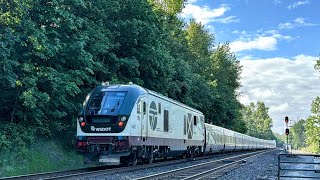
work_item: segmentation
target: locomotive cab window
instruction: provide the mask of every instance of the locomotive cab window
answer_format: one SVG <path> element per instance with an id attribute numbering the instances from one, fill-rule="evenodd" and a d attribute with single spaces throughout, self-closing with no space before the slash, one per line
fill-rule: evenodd
<path id="1" fill-rule="evenodd" d="M 90 98 L 87 108 L 91 115 L 111 115 L 118 114 L 118 113 L 120 110 L 123 102 L 126 96 L 127 92 L 107 92 L 109 91 L 106 92 L 94 93 Z"/>
<path id="2" fill-rule="evenodd" d="M 194 124 L 196 127 L 197 123 L 197 116 L 194 116 Z"/>

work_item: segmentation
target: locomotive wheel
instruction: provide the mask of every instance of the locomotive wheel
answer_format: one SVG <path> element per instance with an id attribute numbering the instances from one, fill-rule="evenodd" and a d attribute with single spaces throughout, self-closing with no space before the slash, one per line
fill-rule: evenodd
<path id="1" fill-rule="evenodd" d="M 136 166 L 138 162 L 138 160 L 139 159 L 136 158 L 132 159 L 131 165 L 134 166 Z"/>
<path id="2" fill-rule="evenodd" d="M 132 156 L 130 156 L 131 164 L 132 166 L 136 166 L 138 162 L 137 153 L 138 152 L 133 152 Z"/>
<path id="3" fill-rule="evenodd" d="M 186 159 L 187 155 L 185 153 L 181 155 L 182 159 Z"/>
<path id="4" fill-rule="evenodd" d="M 123 163 L 122 163 L 124 167 L 129 167 L 131 163 L 131 159 L 127 158 L 126 157 L 123 161 Z"/>
<path id="5" fill-rule="evenodd" d="M 146 157 L 146 161 L 148 164 L 152 164 L 153 162 L 153 157 L 148 157 L 147 159 Z"/>

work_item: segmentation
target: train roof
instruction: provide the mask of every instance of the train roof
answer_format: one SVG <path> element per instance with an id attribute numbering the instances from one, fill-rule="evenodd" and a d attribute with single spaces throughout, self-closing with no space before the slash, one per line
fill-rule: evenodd
<path id="1" fill-rule="evenodd" d="M 155 96 L 159 98 L 167 101 L 177 105 L 193 111 L 198 113 L 202 115 L 204 114 L 202 112 L 198 110 L 188 106 L 178 101 L 177 101 L 165 96 L 151 90 L 147 89 L 146 89 L 148 93 L 149 94 Z"/>
<path id="2" fill-rule="evenodd" d="M 198 110 L 188 106 L 182 103 L 172 99 L 168 97 L 156 92 L 140 86 L 135 84 L 112 84 L 108 85 L 105 85 L 99 86 L 95 89 L 98 91 L 104 91 L 105 88 L 105 91 L 129 91 L 134 93 L 132 94 L 139 95 L 148 94 L 159 98 L 174 104 L 190 110 L 198 113 L 202 115 L 204 114 L 202 112 Z"/>

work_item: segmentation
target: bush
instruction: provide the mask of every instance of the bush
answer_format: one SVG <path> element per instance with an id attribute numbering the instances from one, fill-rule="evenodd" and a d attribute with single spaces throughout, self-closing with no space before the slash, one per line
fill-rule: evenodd
<path id="1" fill-rule="evenodd" d="M 4 151 L 0 152 L 0 177 L 12 176 L 19 175 L 52 171 L 59 171 L 64 170 L 75 169 L 84 167 L 83 161 L 83 157 L 79 155 L 72 149 L 65 149 L 62 144 L 57 141 L 53 140 L 48 141 L 42 140 L 38 140 L 32 144 L 29 148 L 17 148 L 13 151 Z"/>

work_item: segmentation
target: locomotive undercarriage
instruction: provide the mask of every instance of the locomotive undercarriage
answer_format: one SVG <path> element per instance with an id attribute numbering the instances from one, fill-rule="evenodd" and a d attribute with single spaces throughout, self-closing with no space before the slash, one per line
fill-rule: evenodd
<path id="1" fill-rule="evenodd" d="M 201 147 L 188 147 L 186 151 L 185 150 L 177 151 L 171 151 L 169 146 L 138 146 L 133 146 L 135 147 L 131 147 L 131 151 L 129 156 L 121 157 L 121 163 L 126 166 L 132 165 L 133 166 L 137 165 L 138 162 L 146 163 L 151 164 L 154 160 L 155 159 L 166 159 L 169 157 L 178 158 L 182 158 L 184 159 L 188 157 L 189 158 L 200 155 L 201 153 Z"/>
<path id="2" fill-rule="evenodd" d="M 196 156 L 202 153 L 201 146 L 197 147 L 189 146 L 187 150 L 181 151 L 173 151 L 167 146 L 130 146 L 129 142 L 127 137 L 81 137 L 83 138 L 78 138 L 76 147 L 77 151 L 82 153 L 85 157 L 85 163 L 98 163 L 106 165 L 117 165 L 121 164 L 127 166 L 131 165 L 135 166 L 138 162 L 147 163 L 152 163 L 155 158 L 161 158 L 165 159 L 169 157 L 177 157 L 184 158 Z"/>

